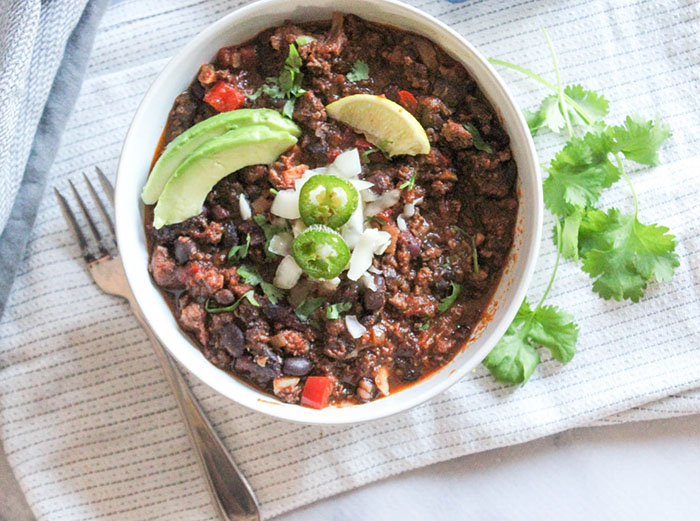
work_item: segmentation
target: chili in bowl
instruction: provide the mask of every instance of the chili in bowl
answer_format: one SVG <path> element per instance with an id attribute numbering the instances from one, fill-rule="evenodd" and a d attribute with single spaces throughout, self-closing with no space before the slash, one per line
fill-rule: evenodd
<path id="1" fill-rule="evenodd" d="M 480 361 L 504 331 L 518 307 L 535 260 L 541 225 L 541 200 L 534 150 L 521 115 L 491 68 L 460 37 L 421 12 L 395 2 L 266 2 L 259 2 L 239 11 L 233 36 L 228 30 L 235 19 L 227 16 L 198 37 L 174 59 L 151 88 L 137 114 L 124 147 L 117 184 L 118 232 L 127 275 L 147 319 L 170 352 L 204 381 L 239 403 L 282 418 L 315 423 L 343 423 L 381 417 L 415 405 L 443 390 Z M 145 105 L 154 99 L 154 90 L 176 76 L 180 91 L 169 99 L 161 92 L 157 109 Z M 147 151 L 146 141 L 156 150 L 153 168 L 136 163 Z M 144 206 L 122 203 L 124 197 L 134 198 L 141 187 Z M 141 238 L 134 237 L 134 209 L 140 210 Z M 275 13 L 264 25 L 256 15 L 268 9 Z M 150 139 L 137 144 L 136 129 L 147 130 Z M 155 117 L 161 117 L 162 136 L 153 136 Z M 130 166 L 143 173 L 138 189 Z"/>

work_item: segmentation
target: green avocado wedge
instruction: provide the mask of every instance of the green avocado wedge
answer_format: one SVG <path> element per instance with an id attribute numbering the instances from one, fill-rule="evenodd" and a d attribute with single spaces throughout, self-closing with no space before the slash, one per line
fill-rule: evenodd
<path id="1" fill-rule="evenodd" d="M 269 164 L 277 160 L 280 154 L 296 143 L 297 138 L 288 132 L 271 129 L 262 125 L 256 125 L 236 129 L 206 142 L 189 155 L 178 167 L 165 186 L 154 209 L 153 226 L 158 229 L 165 225 L 179 223 L 200 213 L 206 197 L 216 183 L 231 173 L 247 166 L 261 164 Z"/>
<path id="2" fill-rule="evenodd" d="M 201 145 L 234 129 L 255 125 L 262 125 L 274 130 L 285 131 L 296 137 L 300 135 L 301 131 L 294 122 L 274 110 L 262 108 L 263 109 L 240 109 L 222 113 L 207 119 L 186 130 L 169 143 L 155 164 L 149 176 L 141 195 L 144 204 L 155 204 L 168 181 L 180 164 Z"/>

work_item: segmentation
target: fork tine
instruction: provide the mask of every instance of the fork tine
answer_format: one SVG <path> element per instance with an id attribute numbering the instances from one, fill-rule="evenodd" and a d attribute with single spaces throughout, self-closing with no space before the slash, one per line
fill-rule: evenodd
<path id="1" fill-rule="evenodd" d="M 81 250 L 81 253 L 86 262 L 90 262 L 94 260 L 94 255 L 90 252 L 87 241 L 79 226 L 71 209 L 66 200 L 54 186 L 54 192 L 56 196 L 63 215 L 69 227 L 73 233 L 78 243 Z"/>
<path id="2" fill-rule="evenodd" d="M 112 205 L 114 208 L 114 190 L 109 180 L 100 168 L 96 166 L 95 168 L 97 172 L 100 183 L 104 191 Z"/>
<path id="3" fill-rule="evenodd" d="M 83 171 L 83 176 L 87 185 L 89 192 L 95 203 L 97 208 L 106 224 L 111 235 L 113 240 L 114 240 L 116 244 L 116 238 L 114 226 L 112 220 L 98 195 L 95 190 L 91 182 L 85 173 Z"/>
<path id="4" fill-rule="evenodd" d="M 93 236 L 99 245 L 99 246 L 102 251 L 102 238 L 96 226 L 83 201 L 81 197 L 77 191 L 71 180 L 68 181 L 74 196 L 77 201 L 80 208 L 85 218 L 89 228 Z"/>

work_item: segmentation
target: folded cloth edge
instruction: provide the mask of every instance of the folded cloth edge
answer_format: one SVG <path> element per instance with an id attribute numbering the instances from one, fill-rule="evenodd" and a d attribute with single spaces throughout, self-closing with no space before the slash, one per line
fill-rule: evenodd
<path id="1" fill-rule="evenodd" d="M 79 93 L 98 25 L 107 7 L 108 0 L 90 0 L 76 26 L 67 41 L 62 61 L 58 69 L 46 104 L 36 132 L 21 184 L 6 225 L 0 236 L 0 317 L 2 316 L 17 270 L 24 255 L 29 238 L 45 188 L 48 174 L 58 149 L 62 133 Z"/>

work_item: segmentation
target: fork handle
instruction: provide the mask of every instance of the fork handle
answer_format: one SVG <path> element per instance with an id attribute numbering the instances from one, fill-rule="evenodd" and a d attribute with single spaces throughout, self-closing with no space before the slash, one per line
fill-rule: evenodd
<path id="1" fill-rule="evenodd" d="M 162 368 L 173 391 L 184 421 L 202 473 L 207 483 L 211 498 L 219 516 L 222 521 L 259 521 L 259 510 L 256 498 L 249 484 L 232 459 L 203 412 L 170 355 L 166 351 L 146 322 L 139 307 L 133 300 L 129 299 L 132 310 L 151 341 Z"/>

